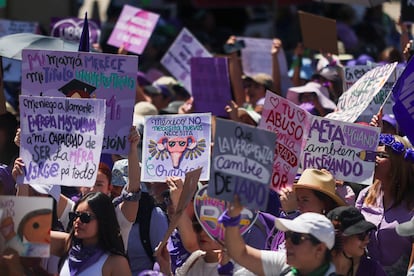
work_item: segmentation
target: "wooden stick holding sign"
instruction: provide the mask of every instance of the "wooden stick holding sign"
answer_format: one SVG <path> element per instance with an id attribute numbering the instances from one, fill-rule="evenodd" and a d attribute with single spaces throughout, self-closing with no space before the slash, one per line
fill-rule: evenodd
<path id="1" fill-rule="evenodd" d="M 178 223 L 185 209 L 190 202 L 194 195 L 197 189 L 198 182 L 201 174 L 202 168 L 199 168 L 186 173 L 182 192 L 180 196 L 174 216 L 172 217 L 168 228 L 161 243 L 158 245 L 154 252 L 154 256 L 157 256 L 162 250 L 165 245 L 166 245 L 169 238 L 174 230 L 178 225 Z"/>

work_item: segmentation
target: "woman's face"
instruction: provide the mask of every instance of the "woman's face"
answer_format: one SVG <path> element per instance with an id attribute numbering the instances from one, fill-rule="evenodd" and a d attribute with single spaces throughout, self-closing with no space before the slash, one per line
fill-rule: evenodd
<path id="1" fill-rule="evenodd" d="M 391 168 L 390 156 L 389 155 L 386 151 L 384 146 L 378 146 L 377 149 L 377 154 L 375 164 L 375 178 L 376 178 L 383 181 L 381 182 L 384 182 L 384 180 L 388 180 L 390 176 Z"/>
<path id="2" fill-rule="evenodd" d="M 222 248 L 220 246 L 215 240 L 211 239 L 198 222 L 199 221 L 193 221 L 193 228 L 197 235 L 197 239 L 200 249 L 207 252 L 209 251 L 218 250 Z"/>
<path id="3" fill-rule="evenodd" d="M 297 201 L 298 209 L 301 213 L 312 212 L 318 213 L 322 214 L 325 207 L 323 201 L 320 200 L 311 189 L 301 188 L 296 188 L 295 190 Z"/>
<path id="4" fill-rule="evenodd" d="M 343 250 L 348 257 L 361 257 L 365 252 L 366 246 L 368 245 L 369 241 L 369 233 L 366 233 L 366 232 L 361 234 L 344 237 L 344 241 Z"/>
<path id="5" fill-rule="evenodd" d="M 107 195 L 110 195 L 111 186 L 110 185 L 109 180 L 105 174 L 99 171 L 98 170 L 96 181 L 94 186 L 92 187 L 82 187 L 80 188 L 82 195 L 88 194 L 90 192 L 101 192 Z"/>
<path id="6" fill-rule="evenodd" d="M 287 238 L 287 236 L 285 240 L 286 254 L 286 263 L 290 265 L 303 272 L 305 268 L 312 266 L 316 262 L 315 256 L 319 255 L 321 248 L 322 244 L 313 244 L 309 239 L 309 235 L 296 233 L 296 235 L 302 235 L 302 239 L 301 239 L 299 244 L 295 244 L 292 242 L 293 238 Z"/>
<path id="7" fill-rule="evenodd" d="M 83 245 L 93 245 L 98 243 L 98 222 L 96 216 L 90 208 L 87 202 L 85 201 L 79 204 L 76 209 L 75 212 L 79 214 L 86 213 L 91 216 L 91 220 L 87 223 L 82 222 L 78 216 L 73 222 L 74 236 L 77 238 L 82 240 Z"/>

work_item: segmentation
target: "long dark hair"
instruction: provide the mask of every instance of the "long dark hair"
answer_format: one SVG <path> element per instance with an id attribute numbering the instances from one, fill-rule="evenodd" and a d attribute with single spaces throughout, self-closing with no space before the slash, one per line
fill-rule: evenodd
<path id="1" fill-rule="evenodd" d="M 126 257 L 125 250 L 122 238 L 120 232 L 120 227 L 116 215 L 114 207 L 111 200 L 108 196 L 103 193 L 99 192 L 95 192 L 93 193 L 89 193 L 81 198 L 74 206 L 74 210 L 76 210 L 79 204 L 86 201 L 88 205 L 95 215 L 98 223 L 98 242 L 102 249 L 109 252 L 114 255 L 120 255 Z M 75 239 L 74 234 L 74 230 L 72 229 L 69 240 L 70 244 Z"/>

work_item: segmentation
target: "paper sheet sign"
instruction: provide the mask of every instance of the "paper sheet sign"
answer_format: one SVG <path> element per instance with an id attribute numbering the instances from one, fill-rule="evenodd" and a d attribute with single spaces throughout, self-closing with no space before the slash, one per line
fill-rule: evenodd
<path id="1" fill-rule="evenodd" d="M 106 124 L 111 127 L 106 128 L 102 149 L 104 153 L 127 154 L 129 150 L 128 136 L 132 120 L 133 109 L 135 101 L 136 85 L 136 72 L 138 64 L 138 56 L 103 54 L 97 53 L 54 51 L 23 50 L 22 71 L 22 94 L 26 95 L 80 98 L 97 98 L 106 100 Z"/>
<path id="2" fill-rule="evenodd" d="M 20 256 L 29 257 L 49 257 L 50 253 L 50 241 L 51 243 L 50 233 L 52 222 L 52 213 L 53 203 L 51 198 L 43 197 L 27 197 L 5 196 L 0 196 L 0 208 L 2 211 L 2 216 L 0 216 L 0 254 L 8 247 L 17 251 Z"/>
<path id="3" fill-rule="evenodd" d="M 25 175 L 17 179 L 18 183 L 33 184 L 56 184 L 68 186 L 86 186 L 90 187 L 94 185 L 98 171 L 105 125 L 105 101 L 101 99 L 76 99 L 59 97 L 20 96 L 20 114 L 21 138 L 20 154 L 25 164 Z"/>
<path id="4" fill-rule="evenodd" d="M 126 50 L 138 54 L 142 54 L 154 29 L 159 18 L 158 14 L 147 11 L 128 5 L 124 5 L 122 11 L 114 28 L 108 41 L 108 44 L 117 47 L 122 47 Z"/>

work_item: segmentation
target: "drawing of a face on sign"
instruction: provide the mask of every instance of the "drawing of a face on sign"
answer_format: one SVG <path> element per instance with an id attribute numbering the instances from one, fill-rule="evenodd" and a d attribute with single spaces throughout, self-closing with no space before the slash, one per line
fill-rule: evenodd
<path id="1" fill-rule="evenodd" d="M 167 159 L 171 156 L 172 163 L 174 168 L 179 168 L 181 162 L 183 158 L 192 160 L 199 157 L 205 151 L 206 145 L 205 139 L 201 139 L 197 141 L 194 136 L 187 136 L 183 137 L 161 137 L 157 142 L 151 139 L 148 146 L 151 156 L 162 160 Z"/>
<path id="2" fill-rule="evenodd" d="M 194 200 L 194 211 L 197 219 L 201 225 L 203 229 L 211 238 L 220 242 L 224 242 L 224 226 L 218 223 L 218 219 L 221 214 L 227 209 L 227 205 L 226 201 L 221 200 L 209 197 L 207 194 L 207 184 L 197 191 Z M 258 217 L 258 213 L 249 209 L 244 208 L 241 213 L 240 227 L 240 231 L 241 235 L 247 232 L 254 223 Z"/>

